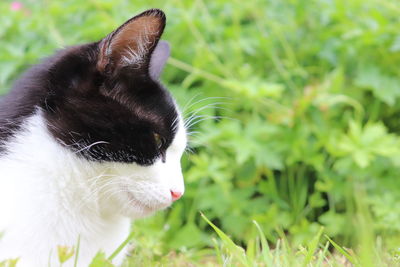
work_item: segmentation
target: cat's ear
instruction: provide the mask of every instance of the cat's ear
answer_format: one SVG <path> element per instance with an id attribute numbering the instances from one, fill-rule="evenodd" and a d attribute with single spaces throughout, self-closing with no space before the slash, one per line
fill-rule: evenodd
<path id="1" fill-rule="evenodd" d="M 132 18 L 99 42 L 99 55 L 97 65 L 98 71 L 105 73 L 114 73 L 124 67 L 130 65 L 133 69 L 147 73 L 151 73 L 149 68 L 150 64 L 150 58 L 153 63 L 154 69 L 151 75 L 159 75 L 162 69 L 159 66 L 161 61 L 165 61 L 164 57 L 165 51 L 164 44 L 160 44 L 160 49 L 156 49 L 156 55 L 152 57 L 151 56 L 156 47 L 165 27 L 165 15 L 160 9 L 150 9 Z M 155 56 L 160 54 L 160 56 Z"/>

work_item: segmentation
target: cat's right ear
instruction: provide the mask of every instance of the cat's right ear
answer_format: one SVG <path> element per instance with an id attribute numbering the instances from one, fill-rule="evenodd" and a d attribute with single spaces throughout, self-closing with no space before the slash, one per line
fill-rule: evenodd
<path id="1" fill-rule="evenodd" d="M 136 71 L 147 73 L 149 72 L 150 61 L 152 52 L 156 47 L 165 27 L 165 15 L 160 9 L 150 9 L 132 18 L 102 40 L 99 42 L 99 55 L 97 65 L 97 69 L 101 72 L 107 74 L 114 74 L 123 67 L 129 66 Z"/>

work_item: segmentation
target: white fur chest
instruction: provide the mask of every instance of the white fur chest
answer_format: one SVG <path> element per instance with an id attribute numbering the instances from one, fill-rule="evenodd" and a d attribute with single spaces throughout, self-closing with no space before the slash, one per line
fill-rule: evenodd
<path id="1" fill-rule="evenodd" d="M 110 254 L 118 247 L 129 234 L 130 222 L 128 218 L 107 212 L 113 204 L 110 198 L 109 206 L 101 202 L 106 200 L 100 197 L 101 191 L 98 187 L 101 179 L 106 179 L 104 174 L 108 168 L 98 163 L 92 163 L 78 157 L 55 142 L 48 134 L 40 113 L 30 118 L 24 126 L 25 130 L 18 133 L 8 145 L 8 153 L 0 157 L 0 231 L 6 231 L 0 242 L 0 261 L 7 258 L 21 257 L 19 266 L 46 266 L 51 253 L 53 266 L 58 266 L 56 258 L 56 245 L 75 246 L 79 236 L 81 243 L 81 248 L 79 260 L 81 266 L 87 266 L 91 258 L 100 250 Z"/>

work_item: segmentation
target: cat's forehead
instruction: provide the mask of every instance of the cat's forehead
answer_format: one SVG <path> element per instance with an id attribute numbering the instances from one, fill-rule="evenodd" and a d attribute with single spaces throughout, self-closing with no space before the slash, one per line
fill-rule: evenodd
<path id="1" fill-rule="evenodd" d="M 160 134 L 173 134 L 175 133 L 179 123 L 179 112 L 176 104 L 169 92 L 159 83 L 155 81 L 148 80 L 134 83 L 122 84 L 117 85 L 117 90 L 113 89 L 109 89 L 109 90 L 118 92 L 106 95 L 133 113 L 131 115 L 138 119 L 148 123 L 153 127 L 157 128 L 156 132 Z"/>

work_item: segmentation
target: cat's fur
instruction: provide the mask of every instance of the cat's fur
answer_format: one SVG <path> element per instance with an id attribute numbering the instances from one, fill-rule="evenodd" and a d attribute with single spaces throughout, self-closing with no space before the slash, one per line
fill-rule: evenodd
<path id="1" fill-rule="evenodd" d="M 179 110 L 169 93 L 159 82 L 159 76 L 169 54 L 169 45 L 159 40 L 165 26 L 165 15 L 161 10 L 151 9 L 136 16 L 98 42 L 67 48 L 28 70 L 8 94 L 0 99 L 0 232 L 4 230 L 4 235 L 0 240 L 0 260 L 20 257 L 19 266 L 46 266 L 50 263 L 57 267 L 57 246 L 75 246 L 80 238 L 79 266 L 86 266 L 100 249 L 109 256 L 130 233 L 130 219 L 140 218 L 167 207 L 183 193 L 184 187 L 180 164 L 180 159 L 186 145 L 186 133 Z M 123 253 L 116 260 L 117 264 L 121 262 Z M 73 265 L 71 260 L 62 266 Z"/>

